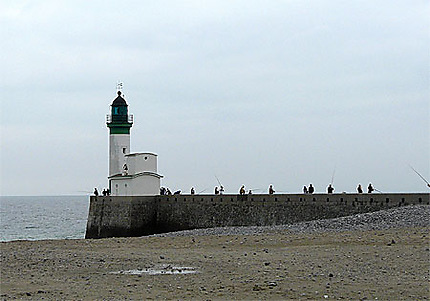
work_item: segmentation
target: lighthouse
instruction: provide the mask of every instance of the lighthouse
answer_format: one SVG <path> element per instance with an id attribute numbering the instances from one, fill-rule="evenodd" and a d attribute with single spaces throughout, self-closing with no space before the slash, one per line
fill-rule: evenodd
<path id="1" fill-rule="evenodd" d="M 161 179 L 163 176 L 159 175 L 157 171 L 157 155 L 151 152 L 131 153 L 130 148 L 130 130 L 133 124 L 133 115 L 128 113 L 128 106 L 120 91 L 117 91 L 117 97 L 112 101 L 110 113 L 107 117 L 107 126 L 109 129 L 109 188 L 113 196 L 155 195 L 159 193 Z"/>
<path id="2" fill-rule="evenodd" d="M 111 114 L 107 116 L 107 125 L 109 129 L 109 177 L 122 173 L 123 169 L 127 168 L 126 163 L 126 155 L 130 153 L 130 130 L 133 124 L 133 115 L 128 115 L 128 106 L 120 91 L 118 91 L 117 96 L 112 103 L 111 108 Z"/>

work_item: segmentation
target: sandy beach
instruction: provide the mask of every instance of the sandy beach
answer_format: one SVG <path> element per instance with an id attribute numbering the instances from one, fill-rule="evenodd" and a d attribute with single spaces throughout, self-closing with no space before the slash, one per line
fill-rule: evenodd
<path id="1" fill-rule="evenodd" d="M 313 233 L 295 233 L 285 230 L 256 235 L 222 235 L 166 237 L 117 238 L 92 240 L 17 241 L 1 243 L 1 296 L 3 300 L 17 299 L 110 300 L 174 299 L 219 300 L 245 299 L 249 300 L 328 299 L 363 300 L 425 300 L 429 298 L 429 227 L 409 227 L 399 229 Z"/>

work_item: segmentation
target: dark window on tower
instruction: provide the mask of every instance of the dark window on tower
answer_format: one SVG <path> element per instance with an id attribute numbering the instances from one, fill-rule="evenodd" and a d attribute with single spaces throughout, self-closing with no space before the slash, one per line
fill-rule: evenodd
<path id="1" fill-rule="evenodd" d="M 117 115 L 118 115 L 118 107 L 114 107 L 114 114 Z"/>
<path id="2" fill-rule="evenodd" d="M 122 150 L 123 154 L 127 153 L 126 152 L 126 150 L 125 146 Z"/>

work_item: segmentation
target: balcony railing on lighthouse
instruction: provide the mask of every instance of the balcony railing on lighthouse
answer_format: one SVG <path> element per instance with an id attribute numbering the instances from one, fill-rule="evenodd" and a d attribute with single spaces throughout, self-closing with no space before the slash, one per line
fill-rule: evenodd
<path id="1" fill-rule="evenodd" d="M 123 115 L 115 115 L 107 114 L 106 117 L 106 121 L 107 123 L 116 122 L 124 122 L 133 123 L 133 114 Z"/>

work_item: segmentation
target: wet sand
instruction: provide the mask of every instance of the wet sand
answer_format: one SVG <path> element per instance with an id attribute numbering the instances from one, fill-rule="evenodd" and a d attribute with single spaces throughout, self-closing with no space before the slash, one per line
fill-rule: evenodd
<path id="1" fill-rule="evenodd" d="M 324 299 L 367 300 L 429 300 L 429 227 L 382 230 L 295 234 L 286 230 L 260 235 L 245 235 L 121 238 L 90 240 L 21 241 L 1 243 L 1 296 L 3 300 L 15 299 L 115 300 L 172 299 L 223 300 L 242 299 L 253 300 Z M 181 267 L 193 268 L 195 273 L 181 274 Z M 143 273 L 147 268 L 160 273 Z"/>

